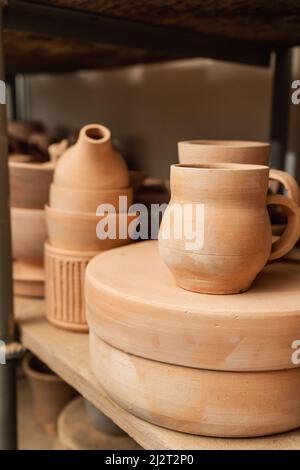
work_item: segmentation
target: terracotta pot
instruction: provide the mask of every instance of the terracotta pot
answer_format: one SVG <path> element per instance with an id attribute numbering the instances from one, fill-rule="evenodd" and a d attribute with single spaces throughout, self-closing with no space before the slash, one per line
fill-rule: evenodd
<path id="1" fill-rule="evenodd" d="M 20 260 L 24 262 L 41 265 L 43 264 L 44 250 L 44 243 L 47 237 L 47 233 L 44 210 L 11 208 L 12 240 L 12 250 L 14 259 Z"/>
<path id="2" fill-rule="evenodd" d="M 204 369 L 235 371 L 262 371 L 294 368 L 298 366 L 292 359 L 293 350 L 291 346 L 296 338 L 300 338 L 300 250 L 295 249 L 279 263 L 271 263 L 264 268 L 249 291 L 242 295 L 222 296 L 199 294 L 178 288 L 171 273 L 159 255 L 157 240 L 136 243 L 102 253 L 91 260 L 86 270 L 85 283 L 86 314 L 90 329 L 108 344 L 134 355 L 162 362 Z"/>
<path id="3" fill-rule="evenodd" d="M 172 365 L 141 358 L 121 351 L 112 347 L 98 338 L 93 331 L 90 331 L 90 357 L 92 370 L 104 389 L 114 401 L 131 413 L 145 420 L 163 427 L 183 432 L 210 436 L 229 437 L 246 437 L 267 435 L 298 428 L 300 424 L 300 402 L 299 398 L 300 378 L 300 368 L 273 372 L 225 372 L 204 370 Z"/>
<path id="4" fill-rule="evenodd" d="M 31 209 L 43 209 L 49 198 L 49 188 L 53 178 L 54 166 L 50 163 L 26 163 L 9 159 L 10 190 L 10 203 L 12 207 Z"/>
<path id="5" fill-rule="evenodd" d="M 33 394 L 34 404 L 34 415 L 37 422 L 48 434 L 55 435 L 57 428 L 57 419 L 61 411 L 64 407 L 76 394 L 75 390 L 73 389 L 59 377 L 55 374 L 44 364 L 35 357 L 30 354 L 25 357 L 23 363 L 23 369 L 29 380 Z"/>
<path id="6" fill-rule="evenodd" d="M 270 145 L 267 143 L 252 141 L 201 140 L 188 141 L 178 142 L 179 163 L 189 165 L 196 165 L 216 163 L 232 163 L 249 164 L 268 165 L 270 149 Z M 286 189 L 290 198 L 294 200 L 300 205 L 300 191 L 297 183 L 295 179 L 287 173 L 276 169 L 270 169 L 270 180 L 279 181 Z"/>
<path id="7" fill-rule="evenodd" d="M 98 216 L 92 213 L 64 211 L 54 209 L 46 205 L 46 215 L 49 241 L 52 246 L 62 249 L 85 251 L 102 251 L 130 243 L 130 238 L 122 239 L 118 236 L 120 223 L 122 220 L 127 231 L 131 222 L 137 217 L 137 215 L 119 214 L 110 214 L 107 216 Z M 98 238 L 96 232 L 97 224 L 104 218 L 112 223 L 116 222 L 116 239 L 107 238 L 102 240 Z"/>
<path id="8" fill-rule="evenodd" d="M 84 402 L 85 407 L 88 418 L 92 426 L 99 431 L 107 435 L 116 436 L 125 435 L 125 432 L 103 413 L 92 404 L 92 403 L 85 399 Z"/>
<path id="9" fill-rule="evenodd" d="M 300 208 L 295 202 L 283 196 L 277 195 L 267 196 L 269 168 L 259 165 L 217 164 L 195 166 L 171 165 L 171 199 L 162 221 L 159 237 L 160 254 L 172 272 L 178 285 L 185 289 L 197 292 L 217 294 L 231 294 L 245 291 L 249 288 L 257 275 L 269 260 L 278 259 L 290 251 L 299 238 Z M 271 225 L 267 210 L 267 204 L 278 204 L 284 209 L 288 217 L 288 224 L 283 236 L 272 244 Z"/>
<path id="10" fill-rule="evenodd" d="M 72 188 L 93 190 L 102 189 L 110 189 L 125 188 L 129 187 L 129 173 L 125 162 L 120 153 L 114 150 L 111 141 L 111 135 L 109 130 L 103 126 L 96 124 L 84 126 L 81 130 L 76 144 L 67 149 L 58 161 L 54 177 L 54 183 L 59 186 Z"/>
<path id="11" fill-rule="evenodd" d="M 97 207 L 101 204 L 112 204 L 116 210 L 118 210 L 119 204 L 119 196 L 127 197 L 128 208 L 132 204 L 133 198 L 133 193 L 132 188 L 99 190 L 79 190 L 75 188 L 62 187 L 52 184 L 50 190 L 50 208 L 67 211 L 96 213 Z"/>
<path id="12" fill-rule="evenodd" d="M 87 332 L 88 330 L 85 313 L 84 290 L 85 269 L 88 263 L 97 253 L 89 251 L 88 252 L 64 250 L 51 246 L 45 242 L 45 284 L 46 306 L 46 313 L 48 321 L 58 327 L 68 330 L 79 332 Z"/>

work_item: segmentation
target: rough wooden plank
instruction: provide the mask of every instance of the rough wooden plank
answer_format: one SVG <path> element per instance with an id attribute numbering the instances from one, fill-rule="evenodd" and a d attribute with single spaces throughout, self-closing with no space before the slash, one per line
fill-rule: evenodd
<path id="1" fill-rule="evenodd" d="M 299 20 L 300 16 L 300 3 L 296 0 L 289 0 L 273 2 L 266 0 L 222 0 L 217 2 L 213 0 L 200 1 L 196 0 L 146 0 L 142 1 L 136 0 L 96 0 L 92 2 L 88 0 L 33 0 L 34 2 L 86 11 L 158 25 L 171 26 L 219 36 L 248 39 L 257 42 L 261 42 L 279 45 L 290 45 L 299 44 L 300 38 Z"/>
<path id="2" fill-rule="evenodd" d="M 88 347 L 88 335 L 68 332 L 53 327 L 45 320 L 45 305 L 43 300 L 16 298 L 15 309 L 23 343 L 29 349 L 66 381 L 80 392 L 85 397 L 114 421 L 142 446 L 146 449 L 171 450 L 222 449 L 300 449 L 300 430 L 277 436 L 272 436 L 265 438 L 243 439 L 231 439 L 211 438 L 189 435 L 178 432 L 167 430 L 143 421 L 129 414 L 109 399 L 106 393 L 97 382 L 90 369 Z"/>

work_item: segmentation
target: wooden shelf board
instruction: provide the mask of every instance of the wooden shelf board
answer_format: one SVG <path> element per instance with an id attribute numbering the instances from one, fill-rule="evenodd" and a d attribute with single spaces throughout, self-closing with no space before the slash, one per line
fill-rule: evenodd
<path id="1" fill-rule="evenodd" d="M 231 439 L 209 438 L 190 435 L 168 430 L 143 421 L 124 410 L 112 401 L 97 382 L 90 369 L 89 362 L 88 335 L 69 332 L 55 328 L 46 321 L 45 314 L 45 301 L 40 299 L 15 298 L 15 312 L 21 335 L 22 343 L 67 382 L 71 385 L 84 397 L 90 401 L 122 428 L 145 449 L 167 450 L 226 449 L 253 449 L 257 448 L 264 449 L 300 449 L 300 430 L 280 436 L 272 436 L 262 439 Z"/>

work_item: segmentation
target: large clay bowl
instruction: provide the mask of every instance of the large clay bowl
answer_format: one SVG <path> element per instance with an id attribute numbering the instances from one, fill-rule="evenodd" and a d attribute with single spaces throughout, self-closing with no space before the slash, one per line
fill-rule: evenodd
<path id="1" fill-rule="evenodd" d="M 91 213 L 64 211 L 54 209 L 46 205 L 46 215 L 48 232 L 48 236 L 50 244 L 57 248 L 69 250 L 92 251 L 103 251 L 130 243 L 131 239 L 126 235 L 131 222 L 138 217 L 137 215 L 119 214 L 110 214 L 107 216 L 101 216 Z M 99 239 L 96 232 L 97 226 L 105 218 L 110 220 L 113 225 L 116 220 L 116 238 Z M 123 239 L 119 237 L 119 228 L 121 221 L 124 225 L 126 238 Z"/>
<path id="2" fill-rule="evenodd" d="M 100 340 L 90 329 L 90 357 L 92 370 L 103 387 L 112 399 L 129 412 L 147 421 L 170 429 L 193 434 L 224 437 L 247 437 L 267 435 L 294 429 L 300 426 L 300 369 L 268 372 L 218 372 L 166 364 L 130 355 L 114 348 Z"/>
<path id="3" fill-rule="evenodd" d="M 96 213 L 97 207 L 102 204 L 111 204 L 119 212 L 119 197 L 126 197 L 128 207 L 132 204 L 133 196 L 132 188 L 100 190 L 83 190 L 64 187 L 52 184 L 50 190 L 50 206 L 54 209 L 73 211 Z M 126 205 L 125 211 L 127 211 L 127 207 Z"/>
<path id="4" fill-rule="evenodd" d="M 31 209 L 43 209 L 49 198 L 49 188 L 53 178 L 54 165 L 50 163 L 27 163 L 11 160 L 9 162 L 10 188 L 10 203 L 12 207 Z"/>
<path id="5" fill-rule="evenodd" d="M 12 239 L 12 250 L 14 259 L 21 260 L 28 263 L 32 263 L 42 265 L 43 263 L 44 243 L 47 237 L 47 234 L 44 210 L 11 208 Z"/>
<path id="6" fill-rule="evenodd" d="M 183 141 L 178 143 L 178 147 L 179 163 L 184 164 L 196 164 L 219 163 L 240 163 L 251 164 L 268 165 L 270 146 L 268 143 L 251 141 L 207 140 L 192 140 L 190 141 Z"/>

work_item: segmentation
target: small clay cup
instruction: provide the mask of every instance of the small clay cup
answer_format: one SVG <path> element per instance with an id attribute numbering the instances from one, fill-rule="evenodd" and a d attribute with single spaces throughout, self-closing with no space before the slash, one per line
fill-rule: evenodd
<path id="1" fill-rule="evenodd" d="M 137 214 L 130 215 L 126 213 L 120 214 L 97 215 L 93 213 L 76 212 L 57 210 L 46 205 L 46 216 L 49 241 L 51 245 L 57 248 L 68 250 L 91 251 L 101 251 L 128 244 L 132 240 L 128 237 L 123 239 L 118 237 L 119 231 L 119 226 L 121 219 L 127 231 L 130 224 L 133 220 L 137 218 Z M 116 238 L 98 239 L 96 231 L 97 225 L 104 217 L 111 221 L 111 225 L 116 221 Z"/>
<path id="2" fill-rule="evenodd" d="M 14 259 L 20 260 L 26 263 L 41 265 L 43 264 L 44 250 L 44 243 L 47 237 L 47 231 L 46 227 L 45 214 L 44 210 L 11 208 L 12 245 L 12 250 Z"/>
<path id="3" fill-rule="evenodd" d="M 60 413 L 64 407 L 70 400 L 76 396 L 76 391 L 72 388 L 53 372 L 47 366 L 34 356 L 31 353 L 25 356 L 23 363 L 23 370 L 29 381 L 32 390 L 34 402 L 33 404 L 34 410 L 34 416 L 36 421 L 44 431 L 51 435 L 56 435 L 57 431 L 57 420 Z"/>
<path id="4" fill-rule="evenodd" d="M 208 165 L 171 165 L 171 199 L 168 207 L 164 214 L 159 235 L 160 254 L 172 272 L 178 285 L 185 289 L 197 292 L 216 294 L 232 294 L 247 290 L 268 261 L 280 258 L 292 249 L 299 237 L 300 208 L 295 202 L 285 196 L 277 195 L 267 196 L 269 173 L 268 166 L 235 164 L 212 164 Z M 284 234 L 272 244 L 272 232 L 267 208 L 269 204 L 280 205 L 287 215 L 288 221 Z"/>

